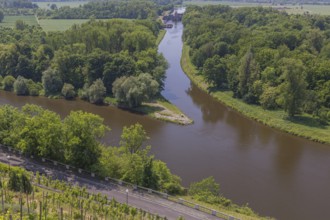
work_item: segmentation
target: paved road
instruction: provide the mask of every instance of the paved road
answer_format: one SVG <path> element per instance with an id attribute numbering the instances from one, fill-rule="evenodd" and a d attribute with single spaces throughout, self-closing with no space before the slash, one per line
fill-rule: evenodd
<path id="1" fill-rule="evenodd" d="M 66 181 L 76 185 L 84 186 L 92 193 L 100 193 L 109 197 L 107 198 L 114 198 L 119 202 L 126 203 L 128 199 L 128 204 L 134 207 L 142 209 L 151 213 L 157 214 L 161 216 L 166 216 L 167 219 L 176 219 L 181 216 L 187 220 L 216 219 L 220 218 L 202 212 L 182 205 L 157 196 L 155 196 L 145 193 L 137 192 L 129 188 L 128 198 L 124 187 L 111 183 L 99 180 L 93 179 L 68 170 L 67 171 L 62 169 L 57 166 L 35 161 L 27 158 L 12 154 L 12 153 L 0 148 L 0 162 L 8 164 L 9 160 L 6 156 L 10 155 L 10 165 L 23 167 L 28 170 L 45 174 L 54 178 Z"/>

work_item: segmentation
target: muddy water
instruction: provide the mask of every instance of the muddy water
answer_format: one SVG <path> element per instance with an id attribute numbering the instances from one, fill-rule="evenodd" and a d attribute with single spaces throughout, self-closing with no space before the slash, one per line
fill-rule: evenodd
<path id="1" fill-rule="evenodd" d="M 330 219 L 330 146 L 315 143 L 274 130 L 247 119 L 223 106 L 192 84 L 182 71 L 180 64 L 180 60 L 182 45 L 181 39 L 183 27 L 180 23 L 172 29 L 168 30 L 158 49 L 163 53 L 170 65 L 168 71 L 163 95 L 186 113 L 186 114 L 196 122 L 190 126 L 180 126 L 155 120 L 111 107 L 97 106 L 81 101 L 52 100 L 40 97 L 18 97 L 10 93 L 0 91 L 0 104 L 10 104 L 16 106 L 21 106 L 27 103 L 34 103 L 57 112 L 63 116 L 67 115 L 71 110 L 82 110 L 94 113 L 103 117 L 112 130 L 102 141 L 112 146 L 117 144 L 123 126 L 139 122 L 145 127 L 151 139 L 148 143 L 153 146 L 152 153 L 159 159 L 165 161 L 174 173 L 181 176 L 185 185 L 212 175 L 220 184 L 223 195 L 230 198 L 235 202 L 241 204 L 247 204 L 261 214 L 273 216 L 279 219 Z"/>

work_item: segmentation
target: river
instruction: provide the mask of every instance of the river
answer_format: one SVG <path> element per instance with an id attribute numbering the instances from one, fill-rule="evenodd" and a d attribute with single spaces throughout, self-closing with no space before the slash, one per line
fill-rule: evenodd
<path id="1" fill-rule="evenodd" d="M 76 101 L 54 100 L 41 97 L 20 97 L 4 91 L 0 91 L 0 104 L 10 104 L 19 107 L 27 103 L 33 103 L 54 111 L 64 116 L 73 110 L 83 110 L 100 115 L 112 129 L 103 140 L 106 144 L 116 146 L 118 143 L 122 127 L 139 122 L 144 126 L 151 138 L 147 143 L 153 146 L 152 153 L 159 159 L 165 161 L 173 172 L 181 177 L 185 186 L 212 175 L 220 184 L 222 194 L 239 204 L 249 203 L 249 206 L 262 215 L 266 215 L 282 219 L 328 219 L 330 215 L 329 201 L 330 197 L 330 146 L 323 145 L 277 131 L 250 120 L 231 110 L 221 104 L 192 84 L 183 72 L 180 66 L 182 43 L 181 39 L 183 27 L 179 22 L 174 28 L 168 30 L 159 47 L 159 51 L 164 54 L 170 65 L 167 74 L 163 95 L 182 110 L 187 115 L 194 120 L 194 124 L 189 126 L 181 126 L 156 120 L 112 107 L 93 105 L 83 101 Z"/>

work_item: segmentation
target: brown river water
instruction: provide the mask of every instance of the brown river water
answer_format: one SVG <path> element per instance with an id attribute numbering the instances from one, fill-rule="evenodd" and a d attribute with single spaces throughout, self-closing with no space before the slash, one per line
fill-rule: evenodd
<path id="1" fill-rule="evenodd" d="M 150 137 L 148 144 L 152 145 L 152 152 L 156 158 L 165 161 L 173 172 L 181 177 L 184 185 L 187 186 L 191 183 L 213 175 L 220 184 L 222 194 L 239 204 L 246 204 L 262 215 L 272 216 L 278 219 L 300 220 L 305 219 L 330 219 L 330 146 L 316 143 L 271 129 L 248 119 L 222 105 L 192 84 L 183 72 L 180 66 L 182 43 L 181 39 L 183 27 L 179 22 L 175 27 L 169 29 L 159 47 L 159 52 L 163 53 L 170 66 L 168 70 L 163 95 L 182 110 L 187 115 L 194 120 L 194 124 L 189 126 L 181 126 L 156 120 L 112 107 L 94 105 L 79 100 L 75 101 L 55 100 L 39 97 L 20 97 L 4 91 L 0 91 L 0 104 L 9 104 L 20 107 L 27 103 L 36 104 L 56 112 L 63 116 L 67 115 L 71 110 L 82 110 L 100 115 L 112 129 L 103 139 L 104 143 L 114 146 L 118 144 L 121 131 L 123 127 L 139 122 L 144 126 Z"/>

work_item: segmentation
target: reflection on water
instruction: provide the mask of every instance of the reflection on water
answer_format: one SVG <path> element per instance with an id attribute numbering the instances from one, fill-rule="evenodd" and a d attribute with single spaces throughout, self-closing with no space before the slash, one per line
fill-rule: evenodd
<path id="1" fill-rule="evenodd" d="M 181 177 L 186 186 L 193 182 L 212 175 L 221 184 L 221 193 L 237 203 L 243 204 L 247 203 L 260 214 L 272 216 L 282 219 L 326 219 L 330 214 L 329 204 L 330 192 L 330 147 L 309 141 L 280 132 L 249 120 L 237 113 L 228 109 L 192 84 L 182 71 L 180 65 L 180 60 L 182 44 L 181 38 L 183 26 L 179 22 L 175 28 L 169 29 L 159 47 L 159 51 L 163 53 L 170 65 L 165 84 L 165 89 L 162 94 L 186 113 L 195 123 L 189 126 L 180 126 L 155 120 L 144 116 L 135 114 L 112 107 L 93 105 L 83 101 L 53 100 L 41 97 L 18 97 L 11 93 L 0 91 L 0 104 L 9 104 L 20 107 L 26 103 L 33 103 L 57 112 L 63 117 L 73 110 L 83 110 L 100 115 L 112 129 L 103 140 L 107 145 L 117 145 L 123 126 L 127 126 L 138 122 L 142 124 L 151 138 L 148 143 L 152 145 L 152 153 L 159 159 L 165 161 L 173 172 Z"/>
<path id="2" fill-rule="evenodd" d="M 197 86 L 191 83 L 191 86 L 187 89 L 186 93 L 190 96 L 194 104 L 199 107 L 203 115 L 203 121 L 205 122 L 212 123 L 216 123 L 220 120 L 224 120 L 223 119 L 225 112 L 222 106 L 219 105 L 221 104 L 210 99 L 210 102 L 206 101 L 205 98 L 211 99 L 213 98 L 208 96 L 204 97 L 199 95 L 200 92 Z"/>

